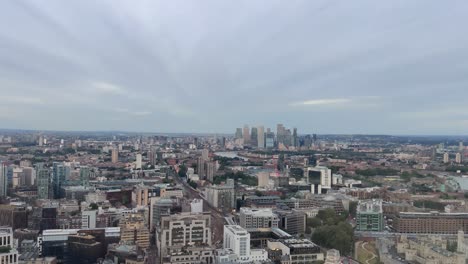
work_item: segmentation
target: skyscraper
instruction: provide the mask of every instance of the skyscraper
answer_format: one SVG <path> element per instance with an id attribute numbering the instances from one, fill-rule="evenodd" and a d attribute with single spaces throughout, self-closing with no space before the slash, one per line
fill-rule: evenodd
<path id="1" fill-rule="evenodd" d="M 142 156 L 139 152 L 137 155 L 136 153 L 136 169 L 141 169 L 142 167 Z"/>
<path id="2" fill-rule="evenodd" d="M 264 128 L 263 126 L 259 126 L 257 129 L 257 146 L 260 150 L 261 149 L 265 148 L 265 133 Z"/>
<path id="3" fill-rule="evenodd" d="M 464 144 L 462 140 L 460 143 L 459 141 L 459 151 L 463 151 L 464 149 Z"/>
<path id="4" fill-rule="evenodd" d="M 462 161 L 462 157 L 461 153 L 456 153 L 455 163 L 456 162 L 457 163 L 461 163 Z"/>
<path id="5" fill-rule="evenodd" d="M 244 125 L 243 132 L 243 134 L 244 144 L 248 144 L 250 140 L 250 136 L 249 127 L 248 125 Z"/>
<path id="6" fill-rule="evenodd" d="M 292 142 L 293 140 L 292 144 L 294 147 L 298 147 L 298 139 L 297 132 L 297 128 L 293 128 L 293 133 L 292 137 L 293 135 Z"/>
<path id="7" fill-rule="evenodd" d="M 242 128 L 236 128 L 235 138 L 238 139 L 244 138 L 243 137 L 242 132 Z"/>
<path id="8" fill-rule="evenodd" d="M 53 164 L 53 186 L 54 198 L 60 198 L 62 195 L 61 187 L 66 181 L 68 177 L 67 176 L 67 169 L 66 167 L 63 163 L 55 162 Z"/>
<path id="9" fill-rule="evenodd" d="M 50 177 L 50 171 L 47 169 L 43 168 L 39 168 L 37 171 L 37 188 L 38 198 L 41 199 L 48 199 L 49 197 Z"/>
<path id="10" fill-rule="evenodd" d="M 80 169 L 80 179 L 81 185 L 86 187 L 89 186 L 90 175 L 91 173 L 90 168 L 87 166 L 81 166 Z"/>
<path id="11" fill-rule="evenodd" d="M 258 131 L 256 127 L 252 127 L 251 130 L 250 144 L 253 146 L 257 146 L 258 142 L 257 144 L 258 135 Z"/>
<path id="12" fill-rule="evenodd" d="M 204 161 L 208 161 L 209 159 L 209 151 L 208 149 L 204 149 L 201 151 L 201 155 Z"/>
<path id="13" fill-rule="evenodd" d="M 112 150 L 112 157 L 111 159 L 112 163 L 117 163 L 118 161 L 119 151 L 118 149 L 114 147 Z"/>
<path id="14" fill-rule="evenodd" d="M 7 167 L 4 163 L 0 161 L 0 197 L 2 197 L 7 196 L 8 184 Z"/>

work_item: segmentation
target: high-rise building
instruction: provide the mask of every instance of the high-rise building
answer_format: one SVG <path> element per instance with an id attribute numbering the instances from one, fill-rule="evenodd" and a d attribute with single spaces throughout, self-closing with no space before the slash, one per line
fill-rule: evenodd
<path id="1" fill-rule="evenodd" d="M 460 143 L 459 141 L 459 151 L 463 151 L 464 149 L 464 144 L 462 140 Z"/>
<path id="2" fill-rule="evenodd" d="M 235 138 L 237 139 L 241 139 L 243 138 L 242 129 L 243 128 L 236 128 Z"/>
<path id="3" fill-rule="evenodd" d="M 68 178 L 67 175 L 71 174 L 70 173 L 70 167 L 66 166 L 63 163 L 55 162 L 53 164 L 53 189 L 54 197 L 55 199 L 63 197 L 61 188 L 66 182 Z"/>
<path id="4" fill-rule="evenodd" d="M 275 137 L 274 133 L 270 131 L 270 129 L 269 128 L 265 135 L 265 147 L 268 149 L 274 148 L 275 144 Z"/>
<path id="5" fill-rule="evenodd" d="M 248 125 L 244 125 L 243 132 L 243 136 L 244 144 L 247 144 L 245 145 L 249 144 L 250 138 L 249 126 Z"/>
<path id="6" fill-rule="evenodd" d="M 457 163 L 461 163 L 462 161 L 462 157 L 461 153 L 456 153 L 455 162 Z"/>
<path id="7" fill-rule="evenodd" d="M 356 226 L 356 230 L 361 231 L 368 231 L 379 232 L 383 230 L 384 226 L 383 212 L 382 205 L 382 200 L 377 199 L 375 200 L 360 200 L 357 207 Z"/>
<path id="8" fill-rule="evenodd" d="M 293 128 L 292 143 L 292 144 L 294 147 L 298 147 L 299 145 L 297 132 L 297 128 Z"/>
<path id="9" fill-rule="evenodd" d="M 89 167 L 87 166 L 81 166 L 79 170 L 80 176 L 80 180 L 81 186 L 83 186 L 88 187 L 89 185 L 90 178 L 91 174 L 91 171 Z"/>
<path id="10" fill-rule="evenodd" d="M 148 150 L 147 155 L 150 165 L 155 166 L 156 162 L 156 157 L 154 156 L 156 156 L 154 151 L 149 151 Z"/>
<path id="11" fill-rule="evenodd" d="M 279 219 L 277 214 L 273 213 L 272 208 L 267 208 L 255 209 L 247 207 L 240 207 L 240 213 L 239 217 L 240 221 L 240 226 L 247 229 L 252 228 L 274 228 L 278 227 Z"/>
<path id="12" fill-rule="evenodd" d="M 196 214 L 188 213 L 181 213 L 168 216 L 161 216 L 161 223 L 156 233 L 157 239 L 157 245 L 161 257 L 165 257 L 173 251 L 185 246 L 199 246 L 206 245 L 211 246 L 211 217 L 210 213 L 200 213 Z"/>
<path id="13" fill-rule="evenodd" d="M 448 163 L 449 161 L 449 153 L 445 152 L 443 155 L 443 161 L 444 163 Z"/>
<path id="14" fill-rule="evenodd" d="M 41 199 L 49 199 L 50 197 L 51 190 L 50 189 L 50 171 L 47 169 L 43 168 L 39 168 L 37 171 L 37 188 L 38 198 Z"/>
<path id="15" fill-rule="evenodd" d="M 200 179 L 205 179 L 206 176 L 205 161 L 203 158 L 204 157 L 198 157 L 197 162 L 197 172 Z"/>
<path id="16" fill-rule="evenodd" d="M 306 213 L 302 212 L 303 211 L 289 210 L 276 210 L 276 214 L 277 214 L 279 218 L 279 222 L 278 227 L 289 234 L 294 235 L 304 234 L 306 230 L 306 221 L 307 217 Z"/>
<path id="17" fill-rule="evenodd" d="M 214 161 L 209 161 L 205 163 L 206 167 L 206 179 L 211 182 L 213 182 L 216 171 L 217 165 L 218 164 Z"/>
<path id="18" fill-rule="evenodd" d="M 251 129 L 251 133 L 250 137 L 251 135 L 250 141 L 249 141 L 252 146 L 257 146 L 258 144 L 257 139 L 258 141 L 258 131 L 256 127 L 252 127 Z"/>
<path id="19" fill-rule="evenodd" d="M 4 197 L 7 196 L 8 186 L 8 168 L 6 164 L 0 161 L 0 197 Z"/>
<path id="20" fill-rule="evenodd" d="M 28 212 L 26 206 L 20 205 L 0 205 L 0 226 L 8 226 L 13 228 L 13 230 L 21 228 L 27 228 L 28 226 Z"/>
<path id="21" fill-rule="evenodd" d="M 261 149 L 265 148 L 265 133 L 264 128 L 263 126 L 259 126 L 257 129 L 257 146 L 260 150 Z"/>
<path id="22" fill-rule="evenodd" d="M 11 227 L 1 227 L 0 230 L 0 248 L 2 249 L 0 252 L 0 263 L 5 264 L 14 264 L 18 263 L 18 252 L 15 247 L 14 245 L 13 232 Z"/>
<path id="23" fill-rule="evenodd" d="M 269 184 L 270 173 L 266 171 L 262 171 L 257 174 L 258 182 L 258 187 L 267 187 Z"/>
<path id="24" fill-rule="evenodd" d="M 142 154 L 138 153 L 137 155 L 136 153 L 136 169 L 142 169 Z"/>
<path id="25" fill-rule="evenodd" d="M 201 157 L 202 157 L 204 161 L 208 161 L 209 159 L 209 150 L 207 149 L 203 149 L 201 152 Z"/>
<path id="26" fill-rule="evenodd" d="M 112 150 L 111 162 L 113 163 L 117 163 L 119 158 L 119 151 L 118 149 L 114 147 Z"/>

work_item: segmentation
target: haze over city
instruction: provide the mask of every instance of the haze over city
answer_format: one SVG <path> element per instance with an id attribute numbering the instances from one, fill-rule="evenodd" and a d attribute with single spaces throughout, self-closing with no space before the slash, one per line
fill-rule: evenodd
<path id="1" fill-rule="evenodd" d="M 280 121 L 305 133 L 416 134 L 467 135 L 468 123 L 466 100 L 468 93 L 468 36 L 464 27 L 468 22 L 466 1 L 364 1 L 51 1 L 9 1 L 1 3 L 0 14 L 0 116 L 1 128 L 51 130 L 111 130 L 161 132 L 196 132 L 231 133 L 238 124 L 252 124 L 273 127 Z"/>

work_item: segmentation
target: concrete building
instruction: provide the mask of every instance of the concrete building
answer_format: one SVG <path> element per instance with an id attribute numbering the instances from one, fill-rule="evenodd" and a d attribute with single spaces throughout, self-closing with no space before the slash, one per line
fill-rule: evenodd
<path id="1" fill-rule="evenodd" d="M 213 182 L 214 177 L 217 170 L 217 163 L 214 161 L 209 161 L 205 163 L 206 167 L 206 179 L 211 182 Z"/>
<path id="2" fill-rule="evenodd" d="M 81 228 L 86 229 L 92 229 L 96 228 L 97 214 L 97 210 L 86 210 L 81 212 Z"/>
<path id="3" fill-rule="evenodd" d="M 313 167 L 307 167 L 307 168 L 304 172 L 305 174 L 306 182 L 311 184 L 311 192 L 315 194 L 319 194 L 325 192 L 326 192 L 331 189 L 332 183 L 332 174 L 331 170 L 326 167 L 322 166 L 317 166 Z"/>
<path id="4" fill-rule="evenodd" d="M 317 261 L 324 261 L 324 255 L 321 251 L 319 246 L 307 239 L 282 239 L 280 240 L 274 240 L 268 241 L 267 246 L 269 251 L 269 255 L 275 255 L 280 257 L 279 261 L 282 263 L 295 264 L 302 264 L 311 263 Z"/>
<path id="5" fill-rule="evenodd" d="M 216 208 L 220 208 L 228 210 L 235 208 L 235 191 L 234 184 L 227 184 L 225 185 L 214 185 L 206 187 L 205 191 L 205 195 L 207 202 L 211 205 Z"/>
<path id="6" fill-rule="evenodd" d="M 433 236 L 429 237 L 408 237 L 404 235 L 399 237 L 396 247 L 398 253 L 404 255 L 404 259 L 410 263 L 439 264 L 465 264 L 465 254 L 461 252 L 451 252 L 447 250 L 447 240 L 440 237 Z"/>
<path id="7" fill-rule="evenodd" d="M 334 249 L 331 249 L 327 251 L 326 258 L 324 264 L 340 264 L 341 262 L 340 252 L 338 250 Z"/>
<path id="8" fill-rule="evenodd" d="M 197 162 L 197 172 L 200 179 L 205 179 L 206 177 L 206 170 L 205 166 L 206 164 L 204 159 L 202 158 L 204 157 L 198 157 Z"/>
<path id="9" fill-rule="evenodd" d="M 195 199 L 190 203 L 191 209 L 191 213 L 202 213 L 203 211 L 203 200 L 201 199 Z"/>
<path id="10" fill-rule="evenodd" d="M 235 138 L 238 139 L 242 139 L 243 137 L 242 132 L 242 128 L 236 128 Z"/>
<path id="11" fill-rule="evenodd" d="M 124 243 L 132 243 L 136 244 L 140 248 L 144 249 L 148 248 L 150 244 L 149 237 L 149 232 L 145 218 L 142 214 L 127 214 L 122 217 L 119 224 L 121 232 L 120 240 Z"/>
<path id="12" fill-rule="evenodd" d="M 356 230 L 361 231 L 373 231 L 378 232 L 383 230 L 384 226 L 383 212 L 382 205 L 382 200 L 378 199 L 374 200 L 364 200 L 359 201 L 357 208 L 356 225 Z"/>
<path id="13" fill-rule="evenodd" d="M 456 153 L 455 162 L 459 164 L 462 163 L 462 157 L 461 153 Z"/>
<path id="14" fill-rule="evenodd" d="M 244 145 L 248 145 L 250 141 L 250 134 L 249 127 L 248 125 L 244 125 L 243 130 L 243 135 Z"/>
<path id="15" fill-rule="evenodd" d="M 0 263 L 5 264 L 14 264 L 18 263 L 18 252 L 16 249 L 14 244 L 13 233 L 12 229 L 9 227 L 0 227 L 0 248 L 3 248 L 0 252 Z"/>
<path id="16" fill-rule="evenodd" d="M 135 167 L 137 170 L 142 169 L 142 154 L 138 153 L 137 155 L 136 153 L 136 158 Z"/>
<path id="17" fill-rule="evenodd" d="M 400 212 L 394 220 L 394 227 L 398 233 L 412 233 L 447 234 L 457 234 L 460 230 L 464 232 L 468 232 L 468 213 L 440 213 L 435 211 L 433 212 Z"/>
<path id="18" fill-rule="evenodd" d="M 111 162 L 113 163 L 117 163 L 119 159 L 119 151 L 118 149 L 114 147 L 112 150 L 111 158 Z"/>
<path id="19" fill-rule="evenodd" d="M 239 214 L 240 224 L 241 227 L 249 229 L 250 228 L 273 228 L 278 227 L 279 219 L 277 214 L 273 213 L 272 208 L 254 209 L 255 208 L 242 207 Z"/>
<path id="20" fill-rule="evenodd" d="M 258 182 L 258 187 L 267 187 L 269 186 L 270 174 L 269 172 L 262 171 L 257 174 Z"/>
<path id="21" fill-rule="evenodd" d="M 223 245 L 223 249 L 218 251 L 217 258 L 217 263 L 256 263 L 268 260 L 268 254 L 266 250 L 262 249 L 251 249 L 250 236 L 249 232 L 240 226 L 236 225 L 224 225 Z"/>
<path id="22" fill-rule="evenodd" d="M 15 230 L 19 228 L 28 228 L 28 213 L 26 205 L 8 205 L 4 204 L 6 205 L 0 205 L 0 226 L 7 226 L 12 227 L 14 231 Z"/>
<path id="23" fill-rule="evenodd" d="M 8 168 L 6 164 L 0 161 L 0 197 L 4 197 L 7 196 L 8 186 Z"/>
<path id="24" fill-rule="evenodd" d="M 449 163 L 449 152 L 448 154 L 447 152 L 443 154 L 443 162 L 445 163 Z"/>
<path id="25" fill-rule="evenodd" d="M 188 246 L 211 246 L 211 215 L 208 213 L 197 214 L 187 213 L 181 213 L 168 216 L 161 216 L 161 223 L 156 232 L 157 240 L 157 246 L 159 250 L 159 255 L 163 258 L 171 254 L 171 252 L 178 251 L 182 248 Z"/>
<path id="26" fill-rule="evenodd" d="M 301 211 L 295 210 L 275 210 L 276 214 L 278 215 L 279 221 L 278 227 L 289 234 L 293 235 L 297 235 L 304 234 L 306 230 L 306 221 L 307 217 L 306 213 Z"/>
<path id="27" fill-rule="evenodd" d="M 209 161 L 209 150 L 207 149 L 202 149 L 201 154 L 202 159 L 205 161 Z"/>

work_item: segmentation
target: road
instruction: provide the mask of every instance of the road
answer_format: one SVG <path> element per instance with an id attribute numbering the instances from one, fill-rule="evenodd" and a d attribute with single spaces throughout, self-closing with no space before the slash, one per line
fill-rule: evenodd
<path id="1" fill-rule="evenodd" d="M 184 190 L 184 194 L 187 198 L 192 199 L 201 199 L 205 202 L 203 202 L 204 211 L 210 211 L 212 218 L 211 217 L 212 229 L 212 243 L 219 246 L 223 239 L 224 225 L 225 222 L 224 215 L 215 208 L 209 204 L 199 192 L 194 189 L 190 186 L 188 184 L 185 180 L 179 177 L 178 174 L 172 171 L 170 175 Z"/>
<path id="2" fill-rule="evenodd" d="M 431 236 L 435 236 L 433 235 L 440 236 L 446 238 L 456 238 L 458 234 L 441 234 L 421 233 L 405 233 L 385 232 L 375 232 L 359 231 L 355 231 L 354 233 L 355 237 L 361 237 L 376 238 L 385 237 L 389 238 L 396 237 L 403 235 L 405 235 L 408 237 L 412 237 Z M 466 234 L 464 238 L 468 238 L 468 234 Z"/>

